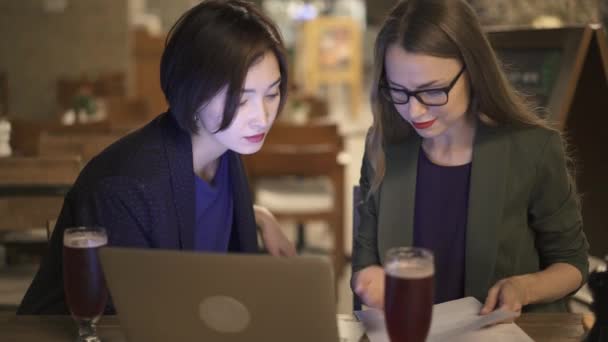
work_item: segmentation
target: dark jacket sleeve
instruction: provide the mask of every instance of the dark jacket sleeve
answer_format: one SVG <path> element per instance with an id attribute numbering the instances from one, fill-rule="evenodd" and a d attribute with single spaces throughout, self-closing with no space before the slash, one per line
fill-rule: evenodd
<path id="1" fill-rule="evenodd" d="M 536 186 L 533 190 L 529 208 L 530 224 L 536 235 L 535 243 L 539 253 L 541 269 L 555 263 L 567 263 L 572 265 L 580 271 L 583 278 L 583 283 L 587 281 L 588 269 L 588 244 L 582 226 L 582 219 L 578 197 L 574 183 L 568 172 L 565 153 L 561 137 L 556 133 L 552 133 L 547 140 L 542 154 L 537 166 Z"/>
<path id="2" fill-rule="evenodd" d="M 82 186 L 77 186 L 67 195 L 62 209 L 49 243 L 49 249 L 33 281 L 25 295 L 17 312 L 19 314 L 70 314 L 65 301 L 62 269 L 63 234 L 66 228 L 70 227 L 91 225 L 104 227 L 108 235 L 108 245 L 114 245 L 140 247 L 150 247 L 149 240 L 144 233 L 145 209 L 142 205 L 142 195 L 118 181 L 100 183 L 94 188 Z M 105 314 L 111 314 L 115 312 L 112 304 L 108 303 Z"/>
<path id="3" fill-rule="evenodd" d="M 376 198 L 377 194 L 370 194 L 371 188 L 371 183 L 374 176 L 373 169 L 369 161 L 367 151 L 363 158 L 360 180 L 359 184 L 361 196 L 361 201 L 355 205 L 360 218 L 360 225 L 354 229 L 353 236 L 352 267 L 353 274 L 358 271 L 370 265 L 380 265 L 380 259 L 378 254 L 377 231 L 377 202 Z"/>

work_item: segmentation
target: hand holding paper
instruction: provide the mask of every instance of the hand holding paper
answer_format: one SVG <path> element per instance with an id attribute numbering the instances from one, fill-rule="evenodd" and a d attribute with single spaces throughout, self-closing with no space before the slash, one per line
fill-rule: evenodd
<path id="1" fill-rule="evenodd" d="M 480 312 L 481 315 L 486 315 L 496 309 L 517 313 L 515 317 L 520 316 L 522 307 L 526 304 L 526 292 L 524 287 L 519 281 L 517 277 L 512 277 L 503 279 L 497 282 L 489 291 L 484 305 Z"/>
<path id="2" fill-rule="evenodd" d="M 489 341 L 498 342 L 502 341 L 525 342 L 533 341 L 514 323 L 495 325 L 498 323 L 516 317 L 517 313 L 501 310 L 496 310 L 486 316 L 480 316 L 481 303 L 472 297 L 465 298 L 436 305 L 433 308 L 433 313 L 428 342 L 439 341 Z M 366 333 L 371 342 L 389 342 L 382 311 L 373 309 L 355 312 L 356 315 L 365 326 Z"/>

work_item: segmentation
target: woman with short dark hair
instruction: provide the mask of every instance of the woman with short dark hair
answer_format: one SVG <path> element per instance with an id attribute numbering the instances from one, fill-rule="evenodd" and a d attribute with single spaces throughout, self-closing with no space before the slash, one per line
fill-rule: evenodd
<path id="1" fill-rule="evenodd" d="M 565 297 L 577 290 L 586 280 L 588 244 L 584 235 L 576 190 L 567 168 L 567 159 L 561 134 L 533 112 L 508 81 L 471 7 L 463 0 L 405 0 L 396 5 L 384 23 L 376 39 L 374 72 L 371 94 L 374 122 L 369 132 L 360 181 L 363 200 L 358 207 L 361 218 L 353 249 L 353 288 L 367 306 L 384 307 L 384 271 L 382 267 L 387 249 L 398 246 L 416 246 L 433 250 L 435 258 L 435 303 L 473 296 L 485 303 L 482 314 L 501 307 L 513 311 L 566 311 Z"/>
<path id="2" fill-rule="evenodd" d="M 274 24 L 263 14 L 249 3 L 241 0 L 217 1 L 210 0 L 202 2 L 185 13 L 169 32 L 161 63 L 161 85 L 169 106 L 168 110 L 143 127 L 111 145 L 88 163 L 67 195 L 51 239 L 49 253 L 43 262 L 19 309 L 19 314 L 68 314 L 63 290 L 62 257 L 63 232 L 66 228 L 76 226 L 101 226 L 106 229 L 110 246 L 188 250 L 212 252 L 258 253 L 256 222 L 259 227 L 266 248 L 274 255 L 294 255 L 295 251 L 291 243 L 285 238 L 272 214 L 263 208 L 253 206 L 247 180 L 239 155 L 255 153 L 261 148 L 265 137 L 285 102 L 287 83 L 286 55 L 281 38 Z M 105 313 L 113 313 L 114 309 L 110 303 Z"/>

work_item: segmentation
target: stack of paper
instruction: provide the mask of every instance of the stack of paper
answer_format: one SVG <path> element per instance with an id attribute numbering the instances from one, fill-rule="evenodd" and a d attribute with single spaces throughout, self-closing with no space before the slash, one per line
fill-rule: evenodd
<path id="1" fill-rule="evenodd" d="M 527 335 L 514 323 L 494 324 L 504 320 L 515 317 L 515 313 L 499 310 L 484 316 L 479 315 L 482 304 L 473 297 L 465 298 L 436 305 L 433 308 L 432 323 L 427 341 L 431 342 L 448 341 L 468 341 L 473 342 L 478 341 L 507 342 L 532 342 L 533 340 Z M 364 325 L 368 337 L 371 342 L 389 342 L 383 313 L 379 310 L 369 309 L 371 310 L 358 311 L 354 313 Z"/>

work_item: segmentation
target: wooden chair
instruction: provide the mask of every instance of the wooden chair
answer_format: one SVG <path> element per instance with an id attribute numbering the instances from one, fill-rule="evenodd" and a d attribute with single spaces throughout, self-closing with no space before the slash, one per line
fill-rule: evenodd
<path id="1" fill-rule="evenodd" d="M 125 135 L 125 131 L 114 131 L 98 133 L 77 132 L 71 133 L 65 133 L 58 131 L 45 131 L 40 134 L 39 140 L 38 151 L 41 156 L 63 156 L 76 155 L 81 157 L 83 163 L 86 164 L 89 160 L 111 144 Z"/>
<path id="2" fill-rule="evenodd" d="M 336 276 L 342 272 L 345 264 L 343 231 L 344 227 L 343 211 L 344 195 L 344 167 L 338 161 L 338 155 L 343 151 L 343 143 L 335 125 L 318 125 L 296 126 L 277 122 L 269 134 L 261 151 L 252 155 L 245 156 L 244 160 L 249 178 L 258 204 L 267 206 L 279 220 L 291 220 L 302 223 L 314 220 L 322 220 L 329 223 L 334 238 L 333 251 L 333 258 Z M 279 201 L 282 205 L 278 206 L 260 202 L 260 195 L 259 188 L 265 180 L 277 178 L 291 176 L 306 179 L 313 177 L 326 177 L 331 184 L 333 201 L 327 209 L 314 208 L 316 203 L 310 202 L 298 207 L 294 207 L 295 203 L 291 203 L 288 195 L 284 201 Z"/>
<path id="3" fill-rule="evenodd" d="M 43 126 L 43 125 L 40 121 L 27 120 L 16 118 L 9 118 L 11 125 L 11 134 L 9 142 L 12 148 L 12 154 L 15 156 L 34 156 L 38 154 L 38 144 L 39 136 Z"/>
<path id="4" fill-rule="evenodd" d="M 39 250 L 46 245 L 47 238 L 45 226 L 50 219 L 55 219 L 59 214 L 65 195 L 79 174 L 81 167 L 81 159 L 76 156 L 67 156 L 63 157 L 10 157 L 0 158 L 0 242 L 10 247 L 7 259 L 13 259 L 19 250 Z"/>
<path id="5" fill-rule="evenodd" d="M 35 156 L 39 155 L 39 148 L 40 135 L 44 132 L 55 135 L 69 135 L 78 134 L 82 135 L 89 134 L 108 134 L 114 132 L 126 132 L 126 128 L 121 128 L 113 127 L 109 121 L 105 121 L 83 124 L 77 124 L 66 126 L 54 121 L 27 120 L 16 118 L 9 118 L 12 126 L 10 142 L 13 151 L 13 155 L 20 156 Z"/>

